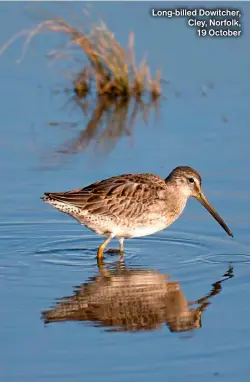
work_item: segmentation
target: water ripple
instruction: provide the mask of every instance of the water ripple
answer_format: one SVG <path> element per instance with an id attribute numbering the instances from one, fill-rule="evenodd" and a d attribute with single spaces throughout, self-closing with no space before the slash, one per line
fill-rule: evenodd
<path id="1" fill-rule="evenodd" d="M 165 230 L 157 234 L 141 239 L 134 239 L 126 246 L 132 248 L 136 251 L 141 252 L 147 259 L 152 258 L 154 265 L 161 269 L 163 267 L 172 272 L 174 269 L 191 265 L 197 265 L 203 263 L 217 264 L 218 263 L 250 263 L 250 251 L 248 246 L 234 239 L 211 236 L 203 234 L 193 234 L 186 232 Z"/>
<path id="2" fill-rule="evenodd" d="M 232 254 L 218 253 L 213 255 L 207 256 L 200 256 L 202 257 L 196 259 L 196 261 L 200 261 L 205 263 L 216 264 L 225 264 L 229 263 L 234 264 L 240 263 L 249 264 L 250 262 L 250 254 L 243 254 L 237 253 L 239 254 Z"/>
<path id="3" fill-rule="evenodd" d="M 66 239 L 62 238 L 46 242 L 36 249 L 35 256 L 39 258 L 41 262 L 49 263 L 54 265 L 77 266 L 92 267 L 96 265 L 96 255 L 98 246 L 101 244 L 100 239 L 101 238 L 94 234 L 93 235 L 72 237 Z M 137 255 L 136 251 L 132 249 L 126 252 L 126 259 L 130 260 Z M 112 261 L 113 256 L 106 254 L 105 253 L 105 257 L 107 261 Z M 114 243 L 113 247 L 117 246 L 114 239 Z"/>

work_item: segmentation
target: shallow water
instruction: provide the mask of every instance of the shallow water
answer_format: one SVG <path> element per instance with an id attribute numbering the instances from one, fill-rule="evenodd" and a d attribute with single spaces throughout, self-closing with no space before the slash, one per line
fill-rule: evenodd
<path id="1" fill-rule="evenodd" d="M 96 143 L 80 154 L 66 155 L 57 152 L 67 140 L 77 136 L 80 127 L 54 126 L 52 122 L 82 122 L 83 127 L 87 122 L 78 108 L 73 110 L 66 93 L 54 91 L 69 86 L 69 81 L 63 77 L 57 66 L 49 67 L 44 54 L 62 42 L 54 35 L 36 38 L 23 61 L 17 65 L 21 50 L 21 41 L 15 43 L 0 58 L 1 80 L 1 122 L 0 167 L 1 171 L 0 236 L 1 241 L 0 274 L 1 319 L 0 334 L 0 375 L 2 381 L 99 381 L 142 381 L 191 378 L 195 381 L 210 381 L 217 377 L 224 381 L 248 381 L 250 369 L 249 363 L 250 339 L 249 315 L 250 227 L 249 158 L 250 119 L 249 110 L 249 25 L 250 9 L 247 3 L 229 3 L 236 8 L 241 7 L 244 12 L 244 36 L 239 39 L 198 39 L 193 29 L 186 27 L 185 20 L 152 19 L 149 14 L 150 3 L 95 3 L 91 8 L 100 14 L 122 44 L 126 44 L 128 33 L 133 29 L 136 37 L 136 52 L 139 59 L 147 51 L 150 68 L 163 67 L 163 76 L 171 81 L 164 89 L 168 100 L 162 101 L 158 124 L 152 113 L 146 126 L 139 117 L 134 127 L 132 136 L 126 134 L 116 141 L 107 155 Z M 235 234 L 231 239 L 195 200 L 190 200 L 181 218 L 166 230 L 154 235 L 125 242 L 124 264 L 119 264 L 117 256 L 106 255 L 101 273 L 97 266 L 95 256 L 101 238 L 39 200 L 44 191 L 61 191 L 86 185 L 94 181 L 125 172 L 153 172 L 165 177 L 176 165 L 189 164 L 202 174 L 204 192 Z M 64 321 L 44 324 L 41 314 L 62 303 L 61 298 L 73 295 L 83 285 L 92 285 L 99 276 L 106 286 L 111 284 L 112 299 L 105 293 L 81 320 L 64 315 Z M 33 17 L 27 17 L 26 3 L 0 3 L 1 45 L 16 32 L 37 22 L 40 8 L 33 4 Z M 46 4 L 46 9 L 62 16 L 80 12 L 82 4 L 61 3 L 60 7 L 56 4 Z M 171 297 L 158 281 L 165 275 L 173 284 L 178 297 Z M 188 312 L 196 308 L 199 319 L 188 321 Z M 114 303 L 122 295 L 119 315 Z M 154 270 L 157 276 L 150 289 L 150 276 Z M 132 315 L 131 310 L 131 300 L 136 303 Z M 101 283 L 99 293 L 106 290 Z M 112 247 L 118 245 L 114 239 Z"/>

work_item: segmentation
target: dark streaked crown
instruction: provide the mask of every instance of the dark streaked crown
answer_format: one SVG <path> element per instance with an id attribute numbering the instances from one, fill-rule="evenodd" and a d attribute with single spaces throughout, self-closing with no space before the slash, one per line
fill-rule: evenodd
<path id="1" fill-rule="evenodd" d="M 188 166 L 178 166 L 171 172 L 165 180 L 167 181 L 174 179 L 186 177 L 197 177 L 201 185 L 201 181 L 202 182 L 200 174 L 195 170 L 192 168 Z"/>

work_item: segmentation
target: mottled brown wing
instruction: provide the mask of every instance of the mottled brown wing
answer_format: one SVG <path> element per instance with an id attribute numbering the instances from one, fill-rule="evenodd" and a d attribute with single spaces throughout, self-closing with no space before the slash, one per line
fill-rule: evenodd
<path id="1" fill-rule="evenodd" d="M 139 216 L 148 211 L 154 210 L 156 213 L 156 208 L 160 206 L 159 202 L 164 199 L 165 193 L 165 181 L 159 177 L 152 174 L 127 174 L 121 176 L 110 178 L 90 185 L 80 190 L 74 190 L 63 193 L 47 193 L 46 195 L 59 201 L 76 206 L 93 214 L 100 215 L 131 218 Z"/>

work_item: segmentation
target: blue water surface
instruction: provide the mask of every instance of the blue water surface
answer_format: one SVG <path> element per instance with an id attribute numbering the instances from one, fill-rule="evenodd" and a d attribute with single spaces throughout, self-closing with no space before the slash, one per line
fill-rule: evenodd
<path id="1" fill-rule="evenodd" d="M 108 143 L 92 142 L 88 149 L 72 155 L 59 153 L 65 142 L 76 137 L 89 120 L 70 100 L 71 94 L 63 92 L 64 88 L 72 86 L 70 76 L 77 64 L 71 62 L 52 65 L 46 54 L 65 42 L 64 38 L 55 33 L 45 33 L 34 37 L 23 60 L 17 62 L 21 55 L 24 39 L 16 40 L 0 57 L 1 88 L 0 193 L 0 298 L 1 302 L 0 335 L 0 379 L 5 382 L 54 381 L 118 381 L 187 380 L 209 382 L 216 378 L 226 382 L 249 380 L 250 329 L 249 324 L 250 218 L 249 141 L 250 135 L 249 84 L 250 53 L 249 48 L 250 26 L 250 8 L 248 3 L 228 2 L 225 6 L 241 9 L 244 32 L 241 38 L 198 38 L 195 29 L 187 26 L 186 18 L 154 18 L 150 16 L 151 8 L 173 8 L 178 3 L 138 2 L 94 2 L 86 6 L 94 20 L 103 19 L 122 46 L 126 45 L 130 31 L 135 32 L 135 51 L 138 62 L 146 54 L 152 73 L 160 66 L 166 83 L 163 87 L 165 97 L 160 104 L 160 114 L 158 121 L 151 112 L 147 125 L 139 115 L 131 133 L 125 134 L 107 147 Z M 164 322 L 157 329 L 140 332 L 110 332 L 94 323 L 67 322 L 44 325 L 40 314 L 55 304 L 57 298 L 73 295 L 75 286 L 85 283 L 99 272 L 96 263 L 95 252 L 102 239 L 69 217 L 42 203 L 39 198 L 46 191 L 62 191 L 81 187 L 97 180 L 128 172 L 152 172 L 164 177 L 177 165 L 190 165 L 202 174 L 204 192 L 235 234 L 231 239 L 195 200 L 190 200 L 181 218 L 166 230 L 148 237 L 130 240 L 125 243 L 125 266 L 142 270 L 153 269 L 178 281 L 187 301 L 192 301 L 207 295 L 212 289 L 212 284 L 221 279 L 231 263 L 234 276 L 222 283 L 220 292 L 208 301 L 212 302 L 201 315 L 201 328 L 183 332 L 171 332 Z M 0 47 L 19 30 L 31 28 L 41 21 L 54 15 L 67 18 L 69 22 L 84 20 L 83 2 L 60 2 L 56 3 L 0 2 Z M 226 3 L 186 3 L 190 7 L 220 7 Z M 117 262 L 117 256 L 105 256 L 108 263 Z M 73 128 L 69 123 L 80 122 Z"/>

